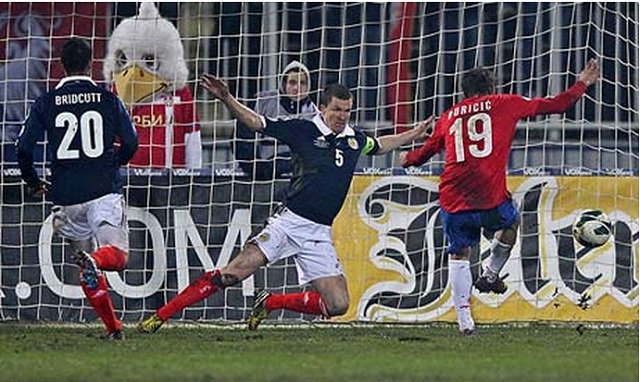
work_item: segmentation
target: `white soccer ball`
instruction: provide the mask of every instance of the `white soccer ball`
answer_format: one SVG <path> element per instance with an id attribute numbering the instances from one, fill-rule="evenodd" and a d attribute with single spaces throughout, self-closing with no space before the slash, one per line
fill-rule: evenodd
<path id="1" fill-rule="evenodd" d="M 573 224 L 572 230 L 575 240 L 583 246 L 585 247 L 594 248 L 604 245 L 609 239 L 612 233 L 612 225 L 608 216 L 603 211 L 593 209 L 583 211 L 578 215 Z"/>

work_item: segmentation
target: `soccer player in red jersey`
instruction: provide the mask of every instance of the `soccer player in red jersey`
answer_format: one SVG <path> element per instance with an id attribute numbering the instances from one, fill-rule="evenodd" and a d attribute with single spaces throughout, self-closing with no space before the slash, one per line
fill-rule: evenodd
<path id="1" fill-rule="evenodd" d="M 573 86 L 554 97 L 530 99 L 519 95 L 507 94 L 495 94 L 495 82 L 492 72 L 483 68 L 476 68 L 465 73 L 462 79 L 462 88 L 465 99 L 451 107 L 442 114 L 435 126 L 434 131 L 422 147 L 402 154 L 400 160 L 403 167 L 421 165 L 445 148 L 445 165 L 439 186 L 439 198 L 445 234 L 448 243 L 449 263 L 449 273 L 460 332 L 464 334 L 475 334 L 475 326 L 470 310 L 470 298 L 472 282 L 469 260 L 472 248 L 480 242 L 481 228 L 495 233 L 487 266 L 474 286 L 481 292 L 504 293 L 507 288 L 499 273 L 506 262 L 516 239 L 519 212 L 512 200 L 506 185 L 506 167 L 513 138 L 518 120 L 544 114 L 563 113 L 574 104 L 599 77 L 599 68 L 595 59 L 591 59 Z"/>

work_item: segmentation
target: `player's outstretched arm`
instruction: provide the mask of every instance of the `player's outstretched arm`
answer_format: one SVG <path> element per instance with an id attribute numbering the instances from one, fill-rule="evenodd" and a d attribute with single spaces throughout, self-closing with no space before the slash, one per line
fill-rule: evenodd
<path id="1" fill-rule="evenodd" d="M 578 100 L 582 97 L 589 87 L 598 81 L 600 69 L 596 59 L 590 59 L 585 67 L 579 75 L 578 80 L 572 87 L 551 98 L 535 98 L 527 102 L 522 108 L 522 113 L 518 115 L 521 118 L 544 114 L 556 114 L 565 112 Z M 514 105 L 513 110 L 519 110 L 517 105 Z"/>
<path id="2" fill-rule="evenodd" d="M 410 143 L 418 139 L 425 138 L 428 134 L 430 128 L 435 116 L 431 116 L 425 120 L 421 122 L 414 128 L 399 134 L 387 136 L 379 138 L 380 148 L 375 155 L 381 155 L 389 152 L 402 146 Z"/>
<path id="3" fill-rule="evenodd" d="M 228 86 L 225 82 L 218 78 L 209 74 L 204 74 L 201 78 L 201 83 L 205 89 L 211 93 L 216 98 L 223 102 L 228 108 L 232 115 L 253 131 L 262 131 L 264 128 L 263 121 L 260 115 L 241 103 L 230 94 Z"/>

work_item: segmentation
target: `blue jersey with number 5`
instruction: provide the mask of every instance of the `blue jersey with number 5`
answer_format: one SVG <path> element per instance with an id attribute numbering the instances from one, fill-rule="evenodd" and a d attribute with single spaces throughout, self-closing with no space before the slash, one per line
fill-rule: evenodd
<path id="1" fill-rule="evenodd" d="M 334 134 L 324 121 L 319 113 L 311 120 L 292 119 L 288 120 L 275 120 L 266 118 L 264 134 L 278 139 L 291 148 L 293 168 L 293 173 L 284 203 L 285 206 L 298 215 L 317 223 L 330 226 L 339 212 L 346 198 L 353 176 L 360 155 L 375 155 L 380 147 L 377 139 L 367 135 L 359 129 L 348 126 L 339 134 Z"/>
<path id="2" fill-rule="evenodd" d="M 46 137 L 48 150 L 47 155 L 51 169 L 51 199 L 55 205 L 70 205 L 82 203 L 112 193 L 121 193 L 123 184 L 118 168 L 129 161 L 137 149 L 138 139 L 129 115 L 119 98 L 109 91 L 97 86 L 89 77 L 75 76 L 63 79 L 54 90 L 38 98 L 32 108 L 16 143 L 18 160 L 23 180 L 30 186 L 36 186 L 39 181 L 33 162 L 33 154 L 37 141 Z"/>

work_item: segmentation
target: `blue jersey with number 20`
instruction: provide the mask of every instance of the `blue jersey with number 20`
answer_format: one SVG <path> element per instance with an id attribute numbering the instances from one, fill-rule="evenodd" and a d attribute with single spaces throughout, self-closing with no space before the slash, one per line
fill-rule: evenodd
<path id="1" fill-rule="evenodd" d="M 63 78 L 54 90 L 38 98 L 32 108 L 16 143 L 18 160 L 23 180 L 32 188 L 40 182 L 33 161 L 33 154 L 37 141 L 46 137 L 51 170 L 51 199 L 55 205 L 70 205 L 82 203 L 112 193 L 121 193 L 123 184 L 118 167 L 127 163 L 134 154 L 138 144 L 137 135 L 125 107 L 116 95 L 96 85 L 89 77 L 81 76 Z"/>

